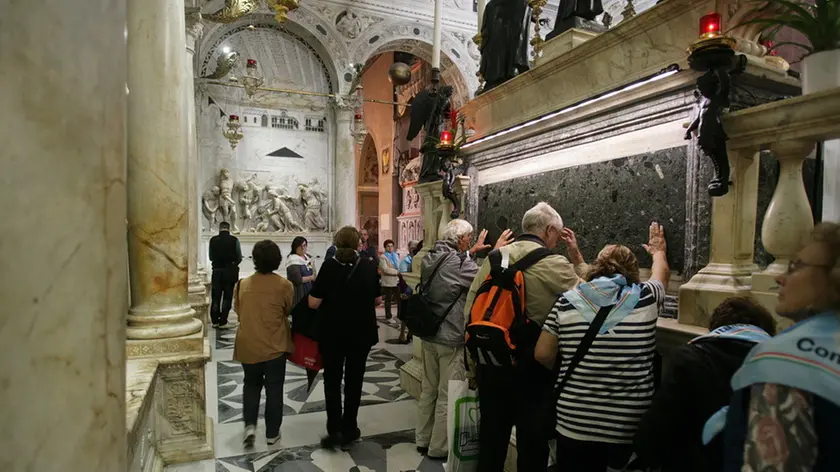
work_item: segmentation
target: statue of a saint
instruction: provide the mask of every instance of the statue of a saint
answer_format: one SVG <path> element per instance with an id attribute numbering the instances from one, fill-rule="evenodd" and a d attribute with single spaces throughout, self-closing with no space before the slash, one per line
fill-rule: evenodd
<path id="1" fill-rule="evenodd" d="M 255 176 L 245 181 L 236 183 L 236 187 L 239 192 L 239 200 L 242 207 L 243 228 L 247 230 L 248 225 L 253 222 L 255 206 L 259 203 L 260 200 L 261 190 L 254 180 Z"/>
<path id="2" fill-rule="evenodd" d="M 526 0 L 491 0 L 486 7 L 481 32 L 481 42 L 480 46 L 481 58 L 479 71 L 485 81 L 485 91 L 493 88 L 529 69 L 528 47 L 531 16 L 531 9 Z"/>
<path id="3" fill-rule="evenodd" d="M 219 209 L 219 202 L 220 190 L 218 186 L 213 186 L 212 188 L 204 192 L 202 199 L 202 213 L 208 221 L 210 227 L 206 229 L 211 232 L 215 229 L 215 225 L 217 221 L 216 214 Z"/>
<path id="4" fill-rule="evenodd" d="M 227 168 L 220 171 L 219 187 L 220 191 L 219 202 L 219 209 L 222 215 L 223 221 L 230 223 L 234 233 L 240 231 L 236 224 L 237 215 L 236 204 L 232 196 L 232 193 L 234 184 L 233 180 L 230 176 L 230 172 Z"/>
<path id="5" fill-rule="evenodd" d="M 558 11 L 552 32 L 547 35 L 546 40 L 549 40 L 562 33 L 577 26 L 576 18 L 589 21 L 593 21 L 597 16 L 604 12 L 601 0 L 561 0 L 558 6 Z"/>
<path id="6" fill-rule="evenodd" d="M 316 190 L 305 184 L 299 184 L 300 197 L 304 207 L 304 224 L 309 230 L 322 231 L 326 230 L 326 223 L 321 213 L 321 207 L 324 196 L 322 192 Z"/>

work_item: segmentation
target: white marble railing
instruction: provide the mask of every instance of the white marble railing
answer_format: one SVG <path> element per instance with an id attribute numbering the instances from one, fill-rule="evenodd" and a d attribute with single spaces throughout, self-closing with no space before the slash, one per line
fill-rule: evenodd
<path id="1" fill-rule="evenodd" d="M 679 319 L 681 323 L 699 326 L 706 325 L 708 314 L 724 299 L 734 295 L 751 294 L 773 312 L 778 292 L 775 278 L 786 270 L 789 261 L 793 259 L 815 224 L 802 177 L 802 163 L 820 141 L 840 137 L 840 88 L 769 103 L 727 114 L 722 119 L 729 138 L 728 146 L 733 185 L 728 195 L 713 200 L 710 263 L 680 289 Z M 760 272 L 753 263 L 758 181 L 758 153 L 768 149 L 780 164 L 779 179 L 761 227 L 761 242 L 776 261 Z"/>

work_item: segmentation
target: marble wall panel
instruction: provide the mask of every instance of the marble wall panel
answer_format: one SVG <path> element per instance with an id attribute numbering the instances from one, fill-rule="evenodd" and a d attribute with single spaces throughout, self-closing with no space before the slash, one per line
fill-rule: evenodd
<path id="1" fill-rule="evenodd" d="M 622 243 L 632 248 L 639 258 L 642 266 L 650 266 L 651 260 L 640 245 L 647 242 L 648 228 L 651 221 L 660 221 L 666 228 L 669 243 L 668 256 L 674 270 L 682 272 L 684 265 L 686 198 L 686 147 L 678 147 L 589 165 L 560 169 L 483 186 L 479 189 L 477 227 L 489 229 L 491 241 L 498 237 L 503 227 L 511 227 L 519 234 L 521 218 L 527 210 L 539 201 L 546 201 L 560 213 L 566 225 L 575 230 L 585 258 L 591 261 L 602 247 L 610 243 Z"/>

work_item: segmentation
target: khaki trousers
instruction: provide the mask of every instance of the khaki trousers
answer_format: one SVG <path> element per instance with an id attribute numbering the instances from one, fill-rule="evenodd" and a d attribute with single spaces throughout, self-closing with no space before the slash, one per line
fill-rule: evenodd
<path id="1" fill-rule="evenodd" d="M 429 447 L 429 456 L 438 457 L 445 457 L 448 453 L 447 429 L 448 387 L 449 380 L 465 380 L 464 347 L 453 347 L 422 341 L 423 365 L 422 391 L 418 403 L 419 411 L 416 432 L 416 443 L 418 447 Z"/>

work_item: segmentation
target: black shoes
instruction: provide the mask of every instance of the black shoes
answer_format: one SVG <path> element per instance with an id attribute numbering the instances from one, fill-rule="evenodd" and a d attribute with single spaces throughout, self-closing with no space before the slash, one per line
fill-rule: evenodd
<path id="1" fill-rule="evenodd" d="M 422 447 L 418 446 L 416 449 L 418 453 L 424 456 L 425 456 L 428 454 L 429 448 L 427 447 Z"/>
<path id="2" fill-rule="evenodd" d="M 356 428 L 354 432 L 344 434 L 340 433 L 330 434 L 322 438 L 320 442 L 322 448 L 333 450 L 339 447 L 343 449 L 348 448 L 361 438 L 361 432 L 359 428 Z"/>

